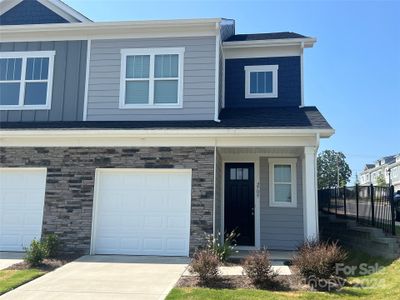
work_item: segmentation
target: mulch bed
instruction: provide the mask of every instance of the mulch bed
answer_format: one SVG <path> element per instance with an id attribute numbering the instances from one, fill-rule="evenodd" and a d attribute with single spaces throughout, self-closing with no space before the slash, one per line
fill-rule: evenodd
<path id="1" fill-rule="evenodd" d="M 75 256 L 65 256 L 57 258 L 45 259 L 43 261 L 40 265 L 33 267 L 35 268 L 43 271 L 48 272 L 52 271 L 76 259 L 77 258 L 79 258 Z M 10 270 L 23 270 L 32 268 L 32 266 L 28 263 L 24 261 L 15 264 L 5 269 Z"/>
<path id="2" fill-rule="evenodd" d="M 280 276 L 276 276 L 274 283 L 269 286 L 261 287 L 257 287 L 251 282 L 247 276 L 239 275 L 237 276 L 221 276 L 217 279 L 212 281 L 205 285 L 203 285 L 199 282 L 199 278 L 196 276 L 182 276 L 176 285 L 177 288 L 184 287 L 205 287 L 217 289 L 240 289 L 238 288 L 247 289 L 266 289 L 274 291 L 310 290 L 309 286 L 304 283 L 301 278 L 296 275 Z"/>

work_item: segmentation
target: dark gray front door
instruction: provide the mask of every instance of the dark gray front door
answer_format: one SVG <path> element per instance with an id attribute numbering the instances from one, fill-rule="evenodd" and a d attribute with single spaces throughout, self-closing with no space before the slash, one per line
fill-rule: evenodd
<path id="1" fill-rule="evenodd" d="M 225 187 L 224 196 L 225 200 L 224 209 L 224 213 L 225 231 L 228 233 L 235 229 L 240 235 L 237 239 L 237 244 L 241 246 L 254 246 L 255 237 L 254 224 L 254 163 L 225 163 Z"/>

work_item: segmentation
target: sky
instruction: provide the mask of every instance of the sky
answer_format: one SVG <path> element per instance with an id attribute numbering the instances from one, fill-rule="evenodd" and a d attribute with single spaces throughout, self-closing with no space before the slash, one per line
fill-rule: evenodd
<path id="1" fill-rule="evenodd" d="M 236 19 L 236 33 L 246 33 L 291 31 L 317 38 L 317 42 L 313 48 L 305 50 L 304 64 L 305 96 L 305 105 L 318 107 L 336 132 L 332 138 L 321 140 L 320 151 L 330 149 L 343 152 L 353 172 L 352 183 L 356 173 L 360 173 L 366 163 L 370 163 L 384 156 L 400 153 L 400 1 L 273 1 L 205 0 L 201 1 L 187 0 L 164 1 L 144 0 L 65 0 L 63 1 L 94 21 L 112 21 L 220 17 Z"/>

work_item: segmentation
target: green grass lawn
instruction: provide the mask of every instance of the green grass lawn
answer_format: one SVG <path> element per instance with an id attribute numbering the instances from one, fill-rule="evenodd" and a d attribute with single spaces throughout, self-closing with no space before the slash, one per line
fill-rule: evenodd
<path id="1" fill-rule="evenodd" d="M 362 262 L 371 265 L 377 263 L 385 268 L 373 274 L 363 276 L 359 275 L 349 278 L 350 283 L 362 283 L 367 286 L 363 288 L 355 287 L 345 287 L 339 292 L 333 292 L 329 293 L 325 292 L 273 292 L 261 290 L 241 289 L 234 290 L 222 289 L 192 288 L 174 288 L 168 296 L 166 300 L 189 299 L 193 300 L 202 299 L 234 299 L 232 300 L 256 299 L 313 299 L 317 300 L 322 299 L 343 299 L 347 300 L 358 299 L 369 299 L 373 300 L 388 299 L 399 299 L 400 291 L 400 259 L 392 262 L 385 259 L 377 258 L 373 258 L 363 254 L 359 255 L 351 254 L 347 265 L 358 265 Z"/>
<path id="2" fill-rule="evenodd" d="M 27 269 L 25 270 L 0 270 L 0 295 L 1 295 L 19 286 L 40 276 L 44 274 L 46 272 L 36 269 Z"/>

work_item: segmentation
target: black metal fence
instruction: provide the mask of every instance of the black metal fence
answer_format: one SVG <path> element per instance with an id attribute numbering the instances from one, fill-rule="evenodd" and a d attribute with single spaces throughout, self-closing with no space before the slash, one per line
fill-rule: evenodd
<path id="1" fill-rule="evenodd" d="M 335 188 L 319 190 L 318 195 L 319 207 L 320 211 L 331 214 L 334 214 L 338 217 L 353 219 L 360 224 L 380 228 L 387 233 L 394 235 L 396 234 L 395 221 L 394 190 L 393 186 L 388 187 L 372 186 L 361 186 L 357 185 L 352 187 Z"/>

